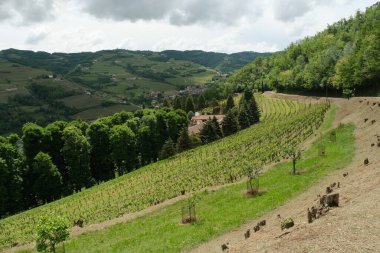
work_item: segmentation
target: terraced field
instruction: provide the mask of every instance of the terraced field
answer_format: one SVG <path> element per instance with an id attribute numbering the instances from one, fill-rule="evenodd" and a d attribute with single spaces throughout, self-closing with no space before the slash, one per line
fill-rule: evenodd
<path id="1" fill-rule="evenodd" d="M 208 186 L 219 185 L 241 179 L 244 175 L 244 167 L 254 162 L 262 162 L 267 163 L 278 160 L 284 155 L 284 148 L 290 144 L 298 144 L 312 134 L 322 123 L 324 114 L 329 104 L 314 104 L 307 107 L 295 102 L 294 106 L 285 103 L 283 108 L 278 105 L 284 103 L 276 99 L 270 99 L 263 97 L 260 103 L 268 104 L 267 108 L 276 108 L 284 112 L 278 113 L 264 108 L 264 117 L 274 117 L 276 120 L 266 120 L 262 123 L 253 126 L 236 134 L 213 143 L 177 155 L 171 158 L 154 163 L 116 179 L 43 206 L 9 217 L 0 221 L 0 249 L 5 249 L 16 243 L 21 244 L 33 241 L 33 233 L 38 217 L 44 213 L 53 212 L 65 216 L 71 221 L 81 218 L 85 220 L 86 224 L 96 223 L 117 217 L 123 214 L 137 211 L 179 195 L 184 189 L 186 192 L 199 190 Z M 299 109 L 292 114 L 287 114 L 293 107 Z M 270 116 L 273 112 L 277 116 Z"/>

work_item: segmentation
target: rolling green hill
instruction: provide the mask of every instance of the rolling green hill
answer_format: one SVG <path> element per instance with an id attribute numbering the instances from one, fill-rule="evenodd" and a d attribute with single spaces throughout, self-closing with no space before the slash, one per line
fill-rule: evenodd
<path id="1" fill-rule="evenodd" d="M 160 102 L 166 96 L 172 95 L 188 86 L 195 86 L 206 85 L 221 77 L 223 71 L 232 71 L 241 67 L 260 54 L 252 52 L 244 52 L 230 55 L 226 54 L 197 51 L 169 51 L 161 52 L 118 50 L 107 50 L 95 52 L 71 53 L 52 53 L 27 51 L 12 49 L 0 51 L 0 119 L 9 119 L 0 121 L 0 135 L 18 129 L 27 121 L 31 121 L 44 125 L 53 120 L 79 118 L 86 120 L 93 120 L 101 116 L 106 116 L 122 110 L 134 110 L 144 105 L 150 105 L 153 100 Z"/>

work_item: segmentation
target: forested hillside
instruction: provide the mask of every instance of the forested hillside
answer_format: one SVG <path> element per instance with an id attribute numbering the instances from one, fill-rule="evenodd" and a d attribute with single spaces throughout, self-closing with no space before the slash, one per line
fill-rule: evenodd
<path id="1" fill-rule="evenodd" d="M 355 16 L 348 19 L 344 19 L 334 24 L 328 26 L 328 28 L 312 37 L 308 37 L 300 41 L 293 43 L 283 51 L 266 58 L 259 58 L 247 66 L 238 71 L 230 80 L 234 86 L 254 84 L 257 88 L 264 85 L 270 88 L 280 90 L 308 90 L 315 91 L 328 89 L 340 92 L 344 90 L 346 94 L 352 93 L 360 93 L 371 87 L 379 90 L 380 82 L 380 3 L 377 3 L 363 13 L 357 12 Z"/>

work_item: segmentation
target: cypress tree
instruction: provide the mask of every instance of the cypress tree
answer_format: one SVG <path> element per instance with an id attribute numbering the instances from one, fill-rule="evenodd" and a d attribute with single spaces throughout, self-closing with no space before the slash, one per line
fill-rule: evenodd
<path id="1" fill-rule="evenodd" d="M 182 105 L 181 98 L 180 96 L 176 96 L 174 100 L 173 107 L 175 109 L 182 109 Z"/>
<path id="2" fill-rule="evenodd" d="M 206 104 L 206 100 L 203 94 L 200 94 L 198 98 L 197 109 L 199 111 L 203 109 L 207 106 Z"/>
<path id="3" fill-rule="evenodd" d="M 222 128 L 224 136 L 227 136 L 237 132 L 239 128 L 239 126 L 237 118 L 235 114 L 231 109 L 225 116 L 222 123 Z"/>
<path id="4" fill-rule="evenodd" d="M 190 95 L 189 95 L 186 100 L 185 111 L 188 112 L 192 111 L 193 112 L 195 111 L 195 107 L 193 97 Z"/>
<path id="5" fill-rule="evenodd" d="M 206 144 L 209 143 L 210 143 L 220 138 L 220 137 L 217 133 L 216 129 L 215 128 L 215 124 L 210 120 L 203 125 L 203 126 L 200 132 L 200 136 L 202 143 Z"/>
<path id="6" fill-rule="evenodd" d="M 183 128 L 177 141 L 177 151 L 180 152 L 187 150 L 191 148 L 191 141 L 188 133 L 188 129 L 186 128 L 187 127 Z"/>
<path id="7" fill-rule="evenodd" d="M 225 110 L 227 112 L 235 106 L 233 98 L 230 94 L 227 99 Z"/>

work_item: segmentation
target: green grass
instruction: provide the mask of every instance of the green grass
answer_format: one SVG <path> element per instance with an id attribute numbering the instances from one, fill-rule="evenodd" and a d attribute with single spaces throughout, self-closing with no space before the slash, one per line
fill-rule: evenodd
<path id="1" fill-rule="evenodd" d="M 325 116 L 324 122 L 322 124 L 319 130 L 317 130 L 321 133 L 327 130 L 331 127 L 333 122 L 335 118 L 337 106 L 335 103 L 331 103 L 330 107 Z"/>
<path id="2" fill-rule="evenodd" d="M 332 171 L 347 166 L 350 162 L 354 152 L 354 146 L 353 125 L 341 125 L 337 130 L 337 141 L 334 143 L 329 140 L 329 134 L 327 134 L 312 145 L 311 149 L 305 152 L 302 159 L 297 163 L 297 168 L 302 168 L 306 172 L 295 176 L 290 174 L 291 166 L 289 162 L 279 164 L 264 174 L 260 179 L 260 184 L 265 193 L 258 197 L 247 197 L 244 193 L 246 183 L 225 187 L 213 192 L 205 191 L 200 194 L 196 209 L 199 220 L 191 225 L 180 225 L 181 208 L 186 202 L 182 201 L 146 216 L 122 223 L 100 231 L 87 233 L 74 238 L 66 244 L 66 252 L 176 252 L 189 249 L 193 246 L 209 240 L 218 235 L 222 234 L 247 222 L 252 219 L 256 218 L 282 204 L 291 198 L 302 192 Z M 326 157 L 318 157 L 318 145 L 322 142 L 326 143 Z"/>

